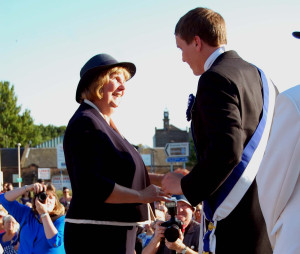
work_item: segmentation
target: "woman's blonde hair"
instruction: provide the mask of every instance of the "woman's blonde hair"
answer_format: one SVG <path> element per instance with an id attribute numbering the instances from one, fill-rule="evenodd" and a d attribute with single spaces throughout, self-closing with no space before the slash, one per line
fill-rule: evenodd
<path id="1" fill-rule="evenodd" d="M 56 193 L 56 190 L 53 184 L 49 183 L 46 186 L 46 191 L 48 195 L 50 194 L 54 196 L 55 198 L 55 204 L 54 208 L 52 212 L 49 212 L 50 217 L 59 216 L 59 215 L 63 215 L 65 214 L 65 210 L 64 206 L 60 203 L 59 199 Z M 38 213 L 36 209 L 35 202 L 36 197 L 34 197 L 32 201 L 32 209 L 36 214 Z"/>
<path id="2" fill-rule="evenodd" d="M 103 94 L 102 90 L 103 86 L 109 83 L 109 79 L 111 74 L 119 73 L 123 73 L 124 76 L 126 81 L 131 77 L 130 73 L 129 72 L 126 68 L 122 67 L 116 67 L 103 71 L 93 79 L 91 83 L 85 88 L 81 94 L 81 102 L 85 99 L 90 100 L 101 99 L 103 98 Z"/>

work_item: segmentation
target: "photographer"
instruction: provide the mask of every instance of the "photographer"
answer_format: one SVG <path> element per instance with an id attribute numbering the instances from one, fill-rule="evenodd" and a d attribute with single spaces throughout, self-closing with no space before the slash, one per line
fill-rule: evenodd
<path id="1" fill-rule="evenodd" d="M 56 194 L 54 186 L 50 184 L 46 186 L 39 183 L 35 183 L 28 186 L 24 186 L 21 188 L 15 189 L 0 195 L 0 202 L 3 206 L 20 224 L 19 239 L 20 245 L 18 253 L 23 254 L 32 253 L 41 254 L 39 253 L 48 254 L 52 253 L 59 254 L 65 253 L 64 246 L 64 222 L 65 218 L 64 213 L 64 207 L 60 203 Z M 34 191 L 35 196 L 32 202 L 32 209 L 16 201 L 17 198 L 27 191 Z"/>
<path id="2" fill-rule="evenodd" d="M 172 197 L 176 198 L 177 202 L 177 213 L 176 218 L 180 221 L 182 225 L 182 229 L 178 229 L 179 233 L 179 237 L 173 242 L 167 240 L 165 235 L 166 227 L 162 226 L 167 222 L 158 221 L 155 225 L 155 232 L 150 242 L 143 250 L 142 254 L 168 254 L 175 253 L 190 254 L 194 254 L 198 253 L 200 227 L 199 223 L 193 220 L 193 213 L 195 209 L 191 205 L 183 195 L 173 195 Z M 172 221 L 172 214 L 170 219 Z"/>

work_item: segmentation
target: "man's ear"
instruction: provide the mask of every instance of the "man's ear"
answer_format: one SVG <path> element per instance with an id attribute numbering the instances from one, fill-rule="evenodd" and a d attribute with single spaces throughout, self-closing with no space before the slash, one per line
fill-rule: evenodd
<path id="1" fill-rule="evenodd" d="M 193 42 L 195 47 L 199 50 L 201 49 L 202 45 L 202 41 L 200 37 L 196 35 L 194 38 L 194 42 Z"/>

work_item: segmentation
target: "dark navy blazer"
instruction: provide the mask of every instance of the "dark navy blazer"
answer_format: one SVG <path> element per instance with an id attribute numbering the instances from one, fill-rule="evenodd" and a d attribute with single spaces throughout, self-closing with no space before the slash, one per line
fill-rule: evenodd
<path id="1" fill-rule="evenodd" d="M 64 140 L 64 150 L 67 169 L 69 174 L 72 188 L 72 200 L 66 218 L 131 222 L 148 220 L 148 212 L 146 204 L 108 204 L 104 202 L 113 190 L 115 183 L 132 189 L 141 190 L 148 186 L 150 183 L 147 171 L 140 155 L 133 145 L 132 145 L 111 127 L 107 123 L 97 110 L 83 102 L 70 120 L 65 133 Z"/>
<path id="2" fill-rule="evenodd" d="M 243 150 L 254 133 L 262 115 L 263 98 L 261 78 L 257 68 L 240 58 L 235 51 L 227 51 L 218 57 L 210 68 L 200 77 L 195 102 L 192 109 L 192 125 L 195 147 L 197 152 L 198 162 L 191 172 L 182 179 L 181 184 L 183 192 L 191 204 L 195 206 L 201 201 L 210 199 L 214 193 L 240 161 Z M 218 222 L 216 230 L 216 253 L 258 253 L 265 254 L 272 253 L 270 244 L 267 237 L 266 228 L 258 200 L 256 181 L 255 180 L 239 204 L 228 217 Z"/>

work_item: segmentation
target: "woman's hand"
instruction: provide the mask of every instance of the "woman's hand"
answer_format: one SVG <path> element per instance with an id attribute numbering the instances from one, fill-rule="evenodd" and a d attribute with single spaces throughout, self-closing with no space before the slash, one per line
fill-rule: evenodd
<path id="1" fill-rule="evenodd" d="M 34 191 L 35 196 L 36 195 L 42 192 L 46 191 L 46 186 L 42 184 L 38 183 L 34 183 L 26 188 L 27 190 L 27 188 Z M 35 198 L 35 203 L 36 209 L 39 214 L 47 213 L 48 211 L 46 203 L 44 204 L 41 202 L 40 202 L 38 198 Z"/>
<path id="2" fill-rule="evenodd" d="M 141 202 L 142 203 L 150 203 L 156 201 L 168 201 L 171 196 L 164 193 L 161 189 L 161 188 L 155 185 L 151 184 L 146 188 L 140 191 L 139 191 Z"/>
<path id="3" fill-rule="evenodd" d="M 136 190 L 128 188 L 127 188 L 116 183 L 114 187 L 113 191 L 109 197 L 104 201 L 107 203 L 151 203 L 155 201 L 168 201 L 170 197 L 170 196 L 165 194 L 161 189 L 161 188 L 155 185 L 151 185 L 146 188 L 142 190 Z"/>
<path id="4" fill-rule="evenodd" d="M 36 183 L 26 186 L 26 191 L 34 191 L 34 194 L 37 194 L 41 192 L 46 191 L 46 186 L 42 184 L 39 183 Z"/>
<path id="5" fill-rule="evenodd" d="M 40 215 L 48 212 L 47 206 L 46 203 L 44 204 L 40 202 L 38 198 L 35 199 L 35 203 L 36 209 L 37 211 Z"/>

